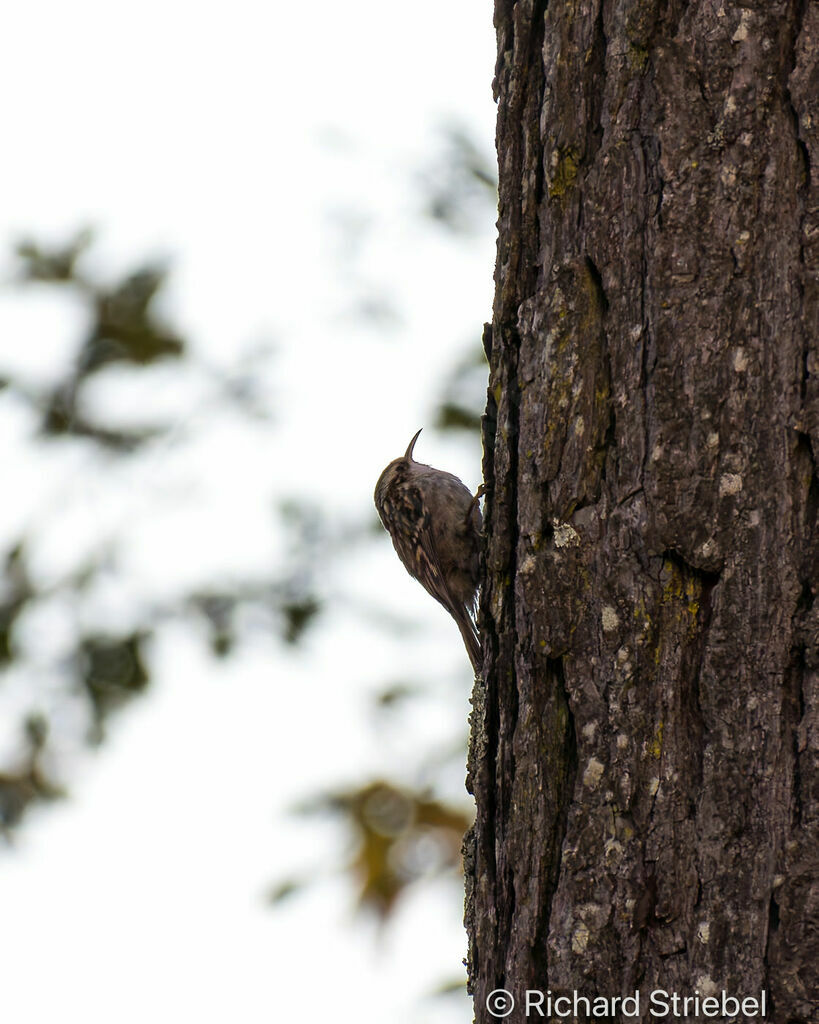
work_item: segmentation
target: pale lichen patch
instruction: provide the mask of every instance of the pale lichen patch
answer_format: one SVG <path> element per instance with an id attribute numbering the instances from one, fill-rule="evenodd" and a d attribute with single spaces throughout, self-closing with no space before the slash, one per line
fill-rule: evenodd
<path id="1" fill-rule="evenodd" d="M 536 560 L 533 555 L 530 554 L 522 561 L 518 568 L 519 574 L 530 574 L 535 570 L 537 565 Z"/>
<path id="2" fill-rule="evenodd" d="M 589 937 L 589 928 L 581 921 L 577 926 L 572 935 L 572 939 L 571 944 L 572 948 L 572 952 L 577 954 L 584 953 L 588 945 Z"/>
<path id="3" fill-rule="evenodd" d="M 740 22 L 732 37 L 732 42 L 742 42 L 747 39 L 749 32 L 749 24 L 752 16 L 751 11 L 747 9 L 743 9 L 740 18 Z"/>
<path id="4" fill-rule="evenodd" d="M 594 929 L 599 931 L 606 923 L 610 912 L 610 908 L 593 902 L 589 902 L 581 905 L 578 909 L 578 914 L 583 921 L 589 923 Z"/>
<path id="5" fill-rule="evenodd" d="M 568 523 L 562 523 L 553 518 L 554 540 L 556 547 L 561 548 L 571 545 L 579 544 L 580 537 L 577 531 Z"/>
<path id="6" fill-rule="evenodd" d="M 603 774 L 604 766 L 596 757 L 591 757 L 583 773 L 583 785 L 590 789 L 594 789 L 598 786 Z"/>
<path id="7" fill-rule="evenodd" d="M 619 619 L 613 606 L 607 605 L 602 608 L 602 628 L 605 633 L 613 632 L 619 625 Z"/>
<path id="8" fill-rule="evenodd" d="M 701 995 L 707 997 L 712 996 L 718 991 L 718 987 L 714 981 L 707 975 L 699 975 L 695 982 L 695 987 Z"/>

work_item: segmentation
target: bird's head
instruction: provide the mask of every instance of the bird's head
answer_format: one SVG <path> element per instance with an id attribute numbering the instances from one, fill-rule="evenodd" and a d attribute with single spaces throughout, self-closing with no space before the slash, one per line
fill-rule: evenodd
<path id="1" fill-rule="evenodd" d="M 377 482 L 374 495 L 375 504 L 380 514 L 384 499 L 388 491 L 395 481 L 402 476 L 414 461 L 413 456 L 413 450 L 422 429 L 421 427 L 415 434 L 411 440 L 404 455 L 394 460 L 384 469 Z"/>

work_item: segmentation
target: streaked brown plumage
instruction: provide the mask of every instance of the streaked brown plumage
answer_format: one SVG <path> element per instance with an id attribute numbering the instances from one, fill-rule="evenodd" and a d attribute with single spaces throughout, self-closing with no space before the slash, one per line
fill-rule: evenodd
<path id="1" fill-rule="evenodd" d="M 413 450 L 421 430 L 412 439 L 404 456 L 391 462 L 380 476 L 374 494 L 376 509 L 401 561 L 409 573 L 451 614 L 459 628 L 474 670 L 478 672 L 481 662 L 481 651 L 474 615 L 480 568 L 479 552 L 481 519 L 478 503 L 464 484 L 454 475 L 417 462 L 413 458 Z"/>

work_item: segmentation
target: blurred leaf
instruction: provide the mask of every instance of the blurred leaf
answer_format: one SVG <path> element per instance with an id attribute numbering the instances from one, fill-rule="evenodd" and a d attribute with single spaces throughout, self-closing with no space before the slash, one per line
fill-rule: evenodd
<path id="1" fill-rule="evenodd" d="M 443 430 L 461 430 L 476 431 L 480 429 L 481 416 L 473 411 L 451 403 L 443 403 L 438 410 L 435 422 L 436 428 Z"/>
<path id="2" fill-rule="evenodd" d="M 418 792 L 381 779 L 362 787 L 325 794 L 297 808 L 302 813 L 331 812 L 342 816 L 346 821 L 355 844 L 355 854 L 346 869 L 359 886 L 358 907 L 372 911 L 382 920 L 389 918 L 398 899 L 411 883 L 424 875 L 461 867 L 460 852 L 463 835 L 472 822 L 472 815 L 460 807 L 436 799 L 426 792 Z"/>
<path id="3" fill-rule="evenodd" d="M 25 721 L 23 729 L 24 739 L 27 750 L 20 768 L 0 773 L 0 831 L 7 835 L 20 821 L 30 806 L 34 803 L 52 801 L 65 796 L 63 789 L 46 774 L 40 763 L 40 754 L 46 742 L 48 730 L 47 720 L 42 715 L 30 715 Z"/>
<path id="4" fill-rule="evenodd" d="M 148 365 L 164 358 L 181 356 L 185 348 L 182 339 L 159 322 L 152 310 L 153 301 L 165 280 L 166 269 L 155 266 L 148 266 L 131 274 L 118 284 L 108 289 L 100 289 L 95 295 L 96 321 L 85 344 L 79 360 L 78 376 L 83 377 L 113 362 L 123 361 L 141 365 Z"/>
<path id="5" fill-rule="evenodd" d="M 11 638 L 12 631 L 17 620 L 33 593 L 24 562 L 24 546 L 21 540 L 8 552 L 0 585 L 0 669 L 11 662 L 14 656 Z"/>
<path id="6" fill-rule="evenodd" d="M 282 903 L 302 891 L 305 887 L 307 883 L 303 880 L 295 879 L 286 879 L 271 888 L 268 894 L 267 900 L 272 905 L 277 905 Z"/>
<path id="7" fill-rule="evenodd" d="M 296 645 L 318 617 L 324 606 L 316 595 L 309 591 L 310 580 L 304 578 L 310 572 L 297 570 L 282 580 L 261 579 L 235 582 L 225 589 L 194 593 L 187 600 L 186 604 L 203 618 L 207 625 L 211 650 L 218 657 L 224 657 L 231 653 L 241 638 L 237 621 L 240 611 L 256 610 L 268 616 L 266 628 L 279 628 L 282 641 L 289 645 Z"/>
<path id="8" fill-rule="evenodd" d="M 15 827 L 20 821 L 31 804 L 38 802 L 48 802 L 64 796 L 63 790 L 45 777 L 37 766 L 33 764 L 17 773 L 0 772 L 0 829 L 5 832 Z"/>
<path id="9" fill-rule="evenodd" d="M 160 427 L 125 430 L 95 422 L 81 411 L 82 383 L 92 374 L 113 363 L 123 362 L 136 366 L 147 366 L 166 358 L 178 358 L 184 353 L 185 343 L 177 333 L 164 324 L 153 308 L 166 279 L 167 268 L 156 264 L 148 264 L 112 284 L 104 284 L 81 275 L 77 266 L 79 258 L 92 242 L 92 233 L 85 229 L 63 247 L 47 247 L 26 238 L 16 248 L 21 264 L 20 281 L 48 282 L 74 288 L 90 307 L 92 326 L 75 357 L 73 370 L 46 395 L 37 394 L 10 378 L 5 384 L 14 386 L 17 393 L 41 411 L 41 432 L 49 436 L 68 435 L 87 438 L 112 451 L 128 454 L 164 432 Z"/>
<path id="10" fill-rule="evenodd" d="M 421 692 L 420 687 L 414 684 L 401 682 L 397 682 L 387 687 L 377 694 L 375 700 L 377 707 L 384 710 L 391 710 L 395 707 L 403 702 L 416 696 Z"/>
<path id="11" fill-rule="evenodd" d="M 488 367 L 482 346 L 476 343 L 461 360 L 451 370 L 442 390 L 435 422 L 436 428 L 444 430 L 464 430 L 477 435 L 480 430 L 481 418 L 485 404 L 488 375 Z"/>
<path id="12" fill-rule="evenodd" d="M 93 241 L 93 232 L 87 228 L 80 231 L 66 246 L 49 249 L 41 246 L 30 239 L 24 239 L 16 246 L 16 254 L 22 263 L 20 275 L 22 280 L 59 283 L 73 281 L 77 276 L 76 264 L 79 258 Z"/>
<path id="13" fill-rule="evenodd" d="M 278 598 L 278 610 L 283 622 L 283 639 L 289 646 L 298 643 L 308 629 L 316 620 L 323 606 L 318 594 L 315 579 L 316 570 L 324 563 L 331 546 L 329 542 L 333 534 L 326 515 L 315 503 L 291 498 L 281 502 L 279 506 L 280 517 L 287 534 L 287 547 L 290 554 L 290 564 L 277 588 Z"/>
<path id="14" fill-rule="evenodd" d="M 284 529 L 285 564 L 261 568 L 257 576 L 242 580 L 217 580 L 144 613 L 130 632 L 113 636 L 91 626 L 68 641 L 75 643 L 73 700 L 90 704 L 94 724 L 86 739 L 100 743 L 109 715 L 149 688 L 151 680 L 145 647 L 158 623 L 177 616 L 197 616 L 204 622 L 213 655 L 226 659 L 243 639 L 244 630 L 258 626 L 289 644 L 298 644 L 319 619 L 326 600 L 326 567 L 338 553 L 371 541 L 374 532 L 387 539 L 372 510 L 352 522 L 341 522 L 335 511 L 298 497 L 281 505 L 276 525 Z M 19 244 L 20 280 L 46 282 L 74 290 L 87 305 L 91 327 L 77 343 L 69 370 L 46 394 L 13 377 L 8 382 L 40 415 L 42 432 L 52 438 L 82 437 L 110 451 L 128 453 L 161 434 L 163 429 L 119 429 L 115 419 L 95 418 L 84 403 L 86 381 L 115 363 L 137 369 L 186 354 L 185 341 L 162 318 L 160 300 L 168 271 L 154 262 L 116 279 L 101 281 L 82 269 L 82 257 L 92 238 L 86 231 L 62 247 L 39 246 L 28 239 Z M 403 893 L 417 878 L 459 868 L 462 836 L 472 817 L 468 810 L 419 790 L 380 780 L 316 798 L 310 810 L 337 814 L 350 834 L 353 850 L 343 868 L 357 887 L 359 905 L 386 921 Z M 494 194 L 493 173 L 464 132 L 451 131 L 442 163 L 430 177 L 429 212 L 453 230 L 467 230 L 490 212 Z M 0 776 L 0 828 L 11 829 L 32 803 L 59 796 L 62 790 L 41 770 L 48 741 L 48 721 L 31 714 L 23 725 L 26 758 L 12 762 Z M 80 622 L 94 605 L 94 593 L 81 603 L 81 588 L 97 578 L 97 555 L 92 554 L 82 581 L 76 572 L 42 590 L 26 576 L 20 544 L 0 578 L 0 663 L 14 657 L 13 630 L 25 603 L 56 594 L 81 607 Z M 486 386 L 486 363 L 470 358 L 457 366 L 446 385 L 439 421 L 446 427 L 475 430 Z M 239 368 L 219 366 L 211 368 L 211 400 L 244 409 L 264 408 L 268 391 L 258 387 L 261 371 L 251 359 Z M 376 284 L 356 279 L 353 301 L 362 300 L 356 316 L 382 328 L 397 317 L 391 298 Z M 416 691 L 411 683 L 398 682 L 384 689 L 377 702 L 381 708 L 398 707 Z M 289 877 L 269 893 L 271 903 L 281 903 L 308 883 Z M 395 628 L 384 608 L 377 608 L 376 629 Z M 103 373 L 94 380 L 95 389 L 107 386 Z"/>
<path id="15" fill-rule="evenodd" d="M 321 605 L 317 599 L 309 594 L 301 597 L 282 601 L 281 611 L 284 621 L 283 639 L 289 645 L 296 645 L 306 630 L 316 617 L 321 609 Z"/>
<path id="16" fill-rule="evenodd" d="M 26 739 L 32 753 L 37 755 L 44 748 L 48 736 L 49 728 L 48 722 L 44 715 L 37 713 L 32 713 L 25 719 L 24 726 L 24 731 Z"/>
<path id="17" fill-rule="evenodd" d="M 209 640 L 212 653 L 219 658 L 227 656 L 234 648 L 236 641 L 234 618 L 238 598 L 234 595 L 221 592 L 210 591 L 192 595 L 189 600 L 191 604 L 205 619 L 209 628 Z"/>
<path id="18" fill-rule="evenodd" d="M 82 684 L 92 704 L 94 713 L 94 728 L 92 738 L 96 743 L 102 739 L 105 721 L 111 712 L 118 709 L 147 687 L 150 677 L 144 663 L 143 646 L 149 634 L 139 631 L 122 637 L 90 636 L 83 639 L 79 648 L 78 664 Z"/>

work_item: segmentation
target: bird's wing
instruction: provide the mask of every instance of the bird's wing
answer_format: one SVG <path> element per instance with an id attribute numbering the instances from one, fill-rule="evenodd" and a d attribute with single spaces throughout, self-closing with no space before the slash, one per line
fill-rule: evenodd
<path id="1" fill-rule="evenodd" d="M 426 507 L 419 488 L 407 485 L 402 492 L 403 502 L 390 502 L 388 497 L 385 503 L 389 503 L 389 518 L 397 527 L 390 532 L 395 549 L 409 573 L 423 585 L 428 592 L 455 616 L 459 603 L 449 589 L 436 544 L 429 511 Z"/>
<path id="2" fill-rule="evenodd" d="M 426 507 L 420 489 L 406 485 L 402 490 L 402 502 L 391 501 L 389 491 L 383 500 L 385 506 L 382 521 L 393 525 L 389 531 L 394 547 L 401 561 L 408 571 L 452 616 L 459 628 L 474 670 L 479 672 L 481 661 L 481 650 L 476 626 L 470 609 L 452 593 L 443 570 L 432 526 L 431 515 Z"/>

